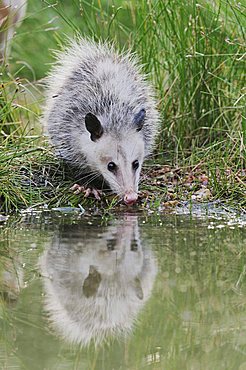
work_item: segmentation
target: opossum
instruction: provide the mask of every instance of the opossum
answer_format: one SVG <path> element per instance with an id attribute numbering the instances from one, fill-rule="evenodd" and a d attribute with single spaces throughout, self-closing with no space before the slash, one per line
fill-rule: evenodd
<path id="1" fill-rule="evenodd" d="M 153 92 L 147 81 L 146 77 L 142 72 L 135 55 L 129 52 L 119 52 L 110 44 L 102 42 L 97 43 L 87 39 L 81 39 L 77 41 L 70 41 L 68 47 L 62 52 L 57 52 L 57 61 L 47 79 L 47 100 L 43 118 L 49 136 L 58 156 L 74 167 L 87 179 L 88 174 L 92 174 L 91 180 L 96 177 L 102 177 L 112 191 L 122 198 L 127 205 L 135 203 L 138 197 L 138 186 L 141 168 L 145 156 L 150 153 L 158 130 L 159 117 Z"/>

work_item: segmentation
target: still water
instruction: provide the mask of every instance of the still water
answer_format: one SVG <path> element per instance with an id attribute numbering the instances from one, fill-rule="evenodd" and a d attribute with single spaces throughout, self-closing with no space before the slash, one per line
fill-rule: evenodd
<path id="1" fill-rule="evenodd" d="M 55 213 L 26 216 L 18 220 L 10 220 L 0 231 L 0 369 L 89 369 L 112 370 L 124 369 L 203 370 L 246 370 L 246 287 L 245 283 L 246 267 L 246 231 L 245 222 L 222 217 L 201 217 L 186 215 L 153 216 L 126 214 L 110 219 L 94 216 L 61 216 Z"/>

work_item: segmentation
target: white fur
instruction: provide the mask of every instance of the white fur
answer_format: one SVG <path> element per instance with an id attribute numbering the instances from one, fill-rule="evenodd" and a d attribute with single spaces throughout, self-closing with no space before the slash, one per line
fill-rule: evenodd
<path id="1" fill-rule="evenodd" d="M 68 238 L 58 233 L 56 237 L 48 246 L 40 260 L 40 264 L 43 277 L 46 301 L 46 307 L 55 330 L 68 341 L 85 346 L 89 345 L 92 340 L 97 345 L 109 337 L 116 336 L 123 337 L 130 333 L 139 312 L 150 296 L 157 271 L 156 261 L 151 251 L 142 245 L 138 230 L 137 217 L 129 215 L 124 221 L 120 220 L 109 226 L 101 234 L 102 228 L 95 234 L 95 229 L 84 231 L 83 227 L 74 228 L 73 238 Z M 83 287 L 92 267 L 97 271 L 101 279 L 100 284 L 90 297 L 85 296 Z M 106 245 L 109 240 L 114 241 L 114 250 L 109 250 Z M 138 245 L 136 250 L 130 249 L 133 241 Z"/>
<path id="2" fill-rule="evenodd" d="M 99 174 L 107 181 L 114 192 L 121 196 L 131 192 L 136 193 L 138 188 L 139 176 L 144 157 L 151 152 L 159 124 L 159 118 L 155 105 L 156 105 L 152 90 L 146 80 L 146 76 L 141 72 L 141 68 L 138 64 L 135 55 L 128 53 L 120 53 L 114 50 L 113 46 L 105 43 L 97 43 L 84 39 L 77 41 L 70 41 L 69 47 L 57 54 L 57 60 L 47 80 L 47 96 L 43 119 L 44 124 L 58 155 L 74 166 L 80 168 L 82 173 L 85 167 Z M 85 128 L 85 116 L 89 113 L 96 115 L 103 128 L 103 136 L 92 142 L 90 133 Z M 108 170 L 106 164 L 101 162 L 101 157 L 107 157 L 119 165 L 119 172 L 116 179 Z M 133 118 L 144 108 L 146 112 L 146 119 L 141 130 L 139 131 Z M 132 169 L 132 164 L 137 159 L 140 165 L 136 173 Z M 118 155 L 120 150 L 123 156 Z"/>
<path id="3" fill-rule="evenodd" d="M 53 97 L 66 83 L 67 78 L 71 76 L 78 65 L 85 59 L 92 59 L 106 52 L 114 55 L 115 51 L 112 45 L 100 42 L 95 44 L 92 40 L 82 39 L 78 41 L 69 39 L 69 46 L 60 52 L 56 52 L 55 54 L 57 61 L 54 65 L 46 81 L 48 86 L 47 93 L 47 98 L 45 110 L 46 114 L 54 103 Z M 97 72 L 99 76 L 107 72 L 110 74 L 115 73 L 115 78 L 113 84 L 115 88 L 120 88 L 119 92 L 119 96 L 124 96 L 120 94 L 126 95 L 125 92 L 129 92 L 128 97 L 133 95 L 132 91 L 127 89 L 127 73 L 124 79 L 125 68 L 123 63 L 123 70 L 118 67 L 120 66 L 111 62 L 109 58 L 98 64 Z M 131 62 L 137 72 L 141 70 L 137 67 L 137 61 L 132 54 L 126 53 L 121 56 L 122 62 Z M 44 119 L 44 123 L 49 124 Z"/>
<path id="4" fill-rule="evenodd" d="M 138 185 L 141 168 L 144 158 L 144 143 L 141 136 L 134 130 L 132 130 L 124 133 L 126 134 L 119 140 L 118 140 L 110 135 L 103 135 L 101 139 L 96 142 L 92 142 L 86 132 L 81 139 L 81 144 L 86 152 L 87 154 L 87 159 L 94 171 L 99 173 L 103 173 L 105 179 L 110 185 L 112 190 L 120 196 L 122 196 L 127 193 L 138 193 Z M 114 162 L 118 168 L 118 172 L 116 176 L 106 168 L 109 162 Z M 139 161 L 139 168 L 133 174 L 132 163 L 135 159 Z M 106 163 L 102 158 L 107 159 Z"/>

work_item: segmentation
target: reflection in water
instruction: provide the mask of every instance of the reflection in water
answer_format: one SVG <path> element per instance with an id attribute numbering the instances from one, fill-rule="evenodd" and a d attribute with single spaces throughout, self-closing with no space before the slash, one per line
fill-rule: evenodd
<path id="1" fill-rule="evenodd" d="M 9 305 L 14 304 L 17 300 L 19 294 L 24 285 L 24 275 L 20 256 L 16 255 L 11 255 L 13 256 L 5 257 L 1 256 L 0 269 L 0 295 L 3 300 Z"/>
<path id="2" fill-rule="evenodd" d="M 112 225 L 100 229 L 95 233 L 95 227 L 80 225 L 61 226 L 50 244 L 40 259 L 40 265 L 43 278 L 46 297 L 45 304 L 55 330 L 67 340 L 71 342 L 86 346 L 92 341 L 98 344 L 110 336 L 125 336 L 129 334 L 140 310 L 150 296 L 157 271 L 157 267 L 152 251 L 142 244 L 139 233 L 137 216 L 128 216 L 123 220 L 119 220 Z"/>
<path id="3" fill-rule="evenodd" d="M 118 219 L 108 226 L 102 225 L 98 217 L 63 217 L 53 214 L 48 218 L 46 214 L 38 222 L 5 229 L 0 234 L 0 369 L 92 369 L 96 370 L 139 369 L 146 367 L 150 369 L 215 370 L 246 370 L 246 358 L 245 312 L 246 306 L 246 267 L 245 250 L 246 230 L 244 226 L 235 224 L 235 220 L 211 219 L 204 220 L 182 216 L 151 216 L 141 215 L 137 218 Z M 61 337 L 51 334 L 47 318 L 47 311 L 56 330 Z M 125 336 L 131 332 L 124 341 L 104 339 L 116 336 Z M 155 281 L 156 263 L 153 255 L 146 245 L 154 251 L 158 264 L 158 275 Z M 82 347 L 91 340 L 104 345 Z M 37 268 L 37 262 L 41 254 L 42 278 Z M 46 309 L 44 313 L 44 297 L 46 301 Z M 71 342 L 80 344 L 71 347 Z M 151 298 L 146 302 L 151 293 Z"/>

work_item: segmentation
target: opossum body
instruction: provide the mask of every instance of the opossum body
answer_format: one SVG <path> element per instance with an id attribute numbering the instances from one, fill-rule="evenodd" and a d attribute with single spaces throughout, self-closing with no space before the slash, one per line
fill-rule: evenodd
<path id="1" fill-rule="evenodd" d="M 152 91 L 137 64 L 136 58 L 130 53 L 121 54 L 116 52 L 113 47 L 105 43 L 96 43 L 83 39 L 78 42 L 72 41 L 65 51 L 57 54 L 57 62 L 47 80 L 47 102 L 44 112 L 44 122 L 49 136 L 58 156 L 63 159 L 73 167 L 79 169 L 79 173 L 84 174 L 84 180 L 91 173 L 91 179 L 101 177 L 110 186 L 111 190 L 123 198 L 126 204 L 136 203 L 137 198 L 139 178 L 142 164 L 145 156 L 150 153 L 158 127 L 159 119 Z"/>

